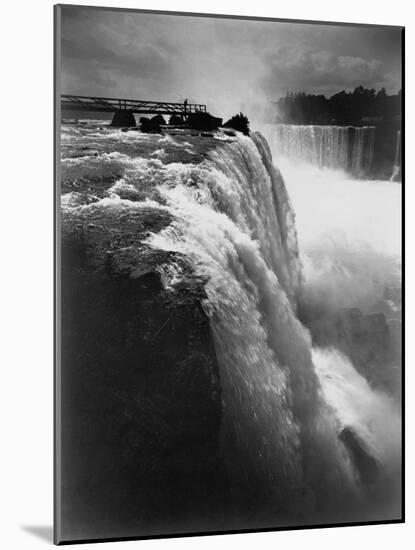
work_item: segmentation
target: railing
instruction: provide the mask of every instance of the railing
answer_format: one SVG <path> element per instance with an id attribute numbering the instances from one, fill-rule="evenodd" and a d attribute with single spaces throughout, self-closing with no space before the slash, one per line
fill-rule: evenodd
<path id="1" fill-rule="evenodd" d="M 83 111 L 112 112 L 125 110 L 133 113 L 146 114 L 181 114 L 179 115 L 198 112 L 206 112 L 206 105 L 200 104 L 193 104 L 185 102 L 161 102 L 142 100 L 126 99 L 68 95 L 66 94 L 61 96 L 61 105 L 62 109 L 78 110 Z"/>

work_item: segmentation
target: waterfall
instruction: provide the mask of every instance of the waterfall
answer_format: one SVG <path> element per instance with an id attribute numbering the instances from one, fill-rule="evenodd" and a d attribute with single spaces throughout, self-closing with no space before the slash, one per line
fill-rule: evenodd
<path id="1" fill-rule="evenodd" d="M 396 145 L 396 149 L 394 163 L 392 173 L 390 180 L 393 181 L 397 180 L 400 174 L 401 166 L 401 133 L 399 129 L 397 132 Z"/>
<path id="2" fill-rule="evenodd" d="M 333 407 L 333 378 L 347 380 L 348 387 L 340 394 L 350 410 L 360 397 L 377 405 L 384 397 L 370 399 L 372 389 L 355 374 L 353 366 L 333 353 L 313 351 L 310 334 L 298 319 L 297 306 L 303 280 L 294 214 L 283 177 L 274 164 L 267 141 L 259 133 L 220 140 L 210 150 L 203 149 L 203 162 L 164 162 L 168 148 L 181 148 L 192 159 L 194 145 L 186 141 L 178 143 L 173 138 L 118 134 L 112 132 L 105 139 L 122 140 L 127 153 L 140 138 L 146 148 L 151 140 L 159 140 L 153 157 L 132 157 L 119 152 L 64 159 L 65 173 L 75 176 L 89 170 L 94 177 L 104 172 L 123 175 L 107 192 L 104 198 L 89 198 L 92 203 L 78 206 L 73 192 L 64 197 L 63 206 L 70 211 L 80 208 L 84 217 L 91 210 L 110 208 L 124 217 L 145 209 L 148 217 L 167 217 L 173 221 L 157 232 L 150 226 L 139 247 L 172 252 L 158 267 L 166 293 L 175 287 L 190 288 L 193 280 L 202 281 L 206 292 L 202 305 L 209 318 L 219 366 L 223 414 L 221 429 L 221 457 L 235 489 L 236 500 L 250 517 L 260 519 L 265 507 L 272 516 L 272 525 L 281 525 L 336 521 L 363 521 L 375 510 L 366 504 L 370 494 L 364 485 L 345 441 L 339 435 L 345 429 L 351 429 L 380 464 L 390 456 L 380 452 L 364 406 L 350 424 L 350 415 Z M 304 127 L 279 125 L 272 136 L 287 155 L 304 157 L 320 166 L 344 166 L 350 151 L 349 129 L 341 127 Z M 358 168 L 370 162 L 372 133 L 362 128 L 357 132 L 353 152 Z"/>
<path id="3" fill-rule="evenodd" d="M 236 486 L 255 486 L 291 518 L 328 518 L 337 505 L 345 514 L 345 509 L 360 501 L 360 486 L 346 449 L 338 435 L 344 425 L 325 398 L 313 361 L 310 336 L 296 316 L 296 295 L 301 284 L 301 273 L 293 212 L 281 175 L 273 165 L 268 144 L 259 133 L 249 138 L 241 137 L 211 152 L 196 176 L 197 184 L 190 187 L 180 182 L 173 185 L 170 178 L 157 187 L 175 221 L 160 233 L 151 235 L 148 242 L 154 248 L 178 252 L 189 258 L 197 276 L 206 280 L 207 298 L 203 305 L 210 319 L 221 372 L 221 384 L 224 408 L 222 439 L 224 458 Z M 171 285 L 186 277 L 181 266 L 176 264 Z"/>
<path id="4" fill-rule="evenodd" d="M 275 151 L 280 155 L 296 162 L 307 163 L 322 168 L 327 168 L 348 171 L 358 176 L 368 174 L 372 166 L 375 140 L 375 127 L 366 126 L 362 127 L 339 126 L 329 125 L 325 126 L 277 124 L 264 126 L 264 133 Z"/>
<path id="5" fill-rule="evenodd" d="M 353 128 L 354 136 L 352 142 L 351 170 L 353 174 L 358 176 L 363 175 L 369 172 L 372 165 L 374 151 L 375 133 L 375 127 L 358 127 Z M 348 169 L 348 165 L 342 168 Z"/>

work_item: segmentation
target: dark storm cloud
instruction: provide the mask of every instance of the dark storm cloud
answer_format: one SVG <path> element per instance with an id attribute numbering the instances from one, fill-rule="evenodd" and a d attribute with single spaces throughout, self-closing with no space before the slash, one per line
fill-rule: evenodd
<path id="1" fill-rule="evenodd" d="M 111 95 L 111 91 L 128 95 L 129 90 L 135 97 L 138 82 L 145 80 L 153 81 L 157 75 L 171 76 L 171 61 L 164 48 L 152 43 L 151 38 L 145 30 L 134 28 L 124 14 L 104 13 L 91 10 L 64 9 L 64 13 L 69 12 L 77 12 L 68 18 L 62 17 L 62 88 L 72 93 Z M 135 80 L 135 89 L 128 83 Z"/>
<path id="2" fill-rule="evenodd" d="M 269 71 L 265 78 L 265 86 L 270 93 L 277 91 L 303 90 L 309 92 L 331 94 L 344 89 L 348 90 L 360 85 L 377 88 L 384 87 L 390 92 L 397 92 L 401 85 L 401 34 L 399 29 L 317 25 L 298 25 L 292 36 L 288 37 L 286 42 L 268 55 L 267 60 Z"/>
<path id="3" fill-rule="evenodd" d="M 81 9 L 72 7 L 62 9 L 62 89 L 64 93 L 128 97 L 161 100 L 183 100 L 186 96 L 191 100 L 205 103 L 225 112 L 235 111 L 242 103 L 276 99 L 287 91 L 302 90 L 308 92 L 329 94 L 361 85 L 377 88 L 384 87 L 390 92 L 396 92 L 401 86 L 401 50 L 399 29 L 352 27 L 201 18 Z"/>

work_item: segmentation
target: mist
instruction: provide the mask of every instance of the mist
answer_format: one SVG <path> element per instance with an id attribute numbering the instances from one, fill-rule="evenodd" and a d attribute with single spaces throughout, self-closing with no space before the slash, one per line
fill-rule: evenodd
<path id="1" fill-rule="evenodd" d="M 401 226 L 401 186 L 384 181 L 349 180 L 344 173 L 307 167 L 295 168 L 287 162 L 280 163 L 294 207 L 305 281 L 305 294 L 309 300 L 319 300 L 336 308 L 359 307 L 367 313 L 375 311 L 377 302 L 383 298 L 385 286 L 400 286 Z"/>

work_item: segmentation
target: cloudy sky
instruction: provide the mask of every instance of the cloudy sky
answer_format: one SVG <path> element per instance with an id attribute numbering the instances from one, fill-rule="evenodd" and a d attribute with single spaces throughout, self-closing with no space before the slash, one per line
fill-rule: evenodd
<path id="1" fill-rule="evenodd" d="M 181 101 L 185 98 L 200 103 L 206 103 L 213 114 L 230 115 L 247 103 L 265 103 L 277 99 L 288 91 L 303 91 L 328 95 L 344 89 L 348 90 L 360 85 L 378 89 L 384 86 L 389 93 L 395 93 L 401 88 L 401 34 L 398 28 L 354 27 L 206 18 L 186 16 L 144 14 L 131 12 L 94 10 L 65 6 L 62 10 L 62 93 L 171 101 Z"/>

